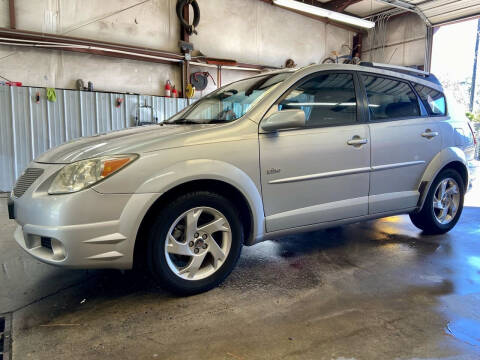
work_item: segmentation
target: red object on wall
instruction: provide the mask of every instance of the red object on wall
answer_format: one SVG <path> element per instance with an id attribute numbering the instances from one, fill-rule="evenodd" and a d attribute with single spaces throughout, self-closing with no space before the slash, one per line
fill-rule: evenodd
<path id="1" fill-rule="evenodd" d="M 22 82 L 16 82 L 8 81 L 4 82 L 2 81 L 1 80 L 0 85 L 15 86 L 22 86 Z"/>
<path id="2" fill-rule="evenodd" d="M 171 84 L 169 80 L 167 80 L 165 87 L 165 97 L 171 97 Z"/>
<path id="3" fill-rule="evenodd" d="M 178 98 L 178 93 L 175 87 L 176 86 L 173 86 L 172 93 L 172 97 L 174 98 Z"/>

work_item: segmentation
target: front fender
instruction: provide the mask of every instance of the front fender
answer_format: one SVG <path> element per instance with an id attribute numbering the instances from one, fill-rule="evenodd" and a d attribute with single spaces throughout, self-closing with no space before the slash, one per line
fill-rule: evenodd
<path id="1" fill-rule="evenodd" d="M 431 160 L 423 174 L 422 178 L 419 185 L 420 192 L 421 192 L 418 204 L 418 212 L 422 209 L 425 199 L 430 189 L 432 182 L 444 167 L 453 162 L 460 162 L 467 170 L 467 161 L 464 152 L 460 149 L 456 147 L 449 147 L 444 149 L 440 152 Z M 466 187 L 468 183 L 467 180 Z"/>
<path id="2" fill-rule="evenodd" d="M 254 240 L 262 237 L 264 233 L 264 216 L 262 198 L 257 186 L 250 176 L 240 169 L 231 164 L 219 160 L 203 159 L 195 159 L 180 162 L 168 167 L 146 180 L 136 191 L 136 193 L 158 193 L 159 197 L 164 193 L 174 188 L 179 185 L 192 181 L 199 180 L 216 180 L 225 182 L 233 186 L 241 192 L 247 200 L 253 217 Z"/>

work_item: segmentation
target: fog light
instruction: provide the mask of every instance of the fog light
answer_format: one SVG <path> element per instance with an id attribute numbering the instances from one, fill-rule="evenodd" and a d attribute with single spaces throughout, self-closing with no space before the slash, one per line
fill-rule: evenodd
<path id="1" fill-rule="evenodd" d="M 66 252 L 64 247 L 62 243 L 58 240 L 54 238 L 43 236 L 36 235 L 32 234 L 26 234 L 25 239 L 26 247 L 34 254 L 38 256 L 49 260 L 60 261 L 64 260 L 66 257 Z"/>
<path id="2" fill-rule="evenodd" d="M 47 237 L 41 237 L 41 246 L 50 250 L 51 251 L 52 251 L 52 247 L 51 238 Z"/>

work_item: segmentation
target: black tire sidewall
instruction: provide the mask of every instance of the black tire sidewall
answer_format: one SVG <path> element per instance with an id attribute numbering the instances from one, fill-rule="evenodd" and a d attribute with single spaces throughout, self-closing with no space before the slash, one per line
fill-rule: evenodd
<path id="1" fill-rule="evenodd" d="M 148 244 L 148 259 L 150 270 L 155 278 L 159 281 L 161 285 L 174 292 L 183 295 L 189 295 L 209 290 L 219 284 L 228 276 L 235 266 L 240 255 L 243 242 L 243 228 L 233 204 L 223 196 L 211 192 L 203 191 L 183 195 L 164 208 L 158 215 L 149 233 Z M 185 280 L 176 275 L 168 266 L 164 250 L 166 238 L 169 230 L 174 221 L 183 213 L 193 208 L 202 206 L 214 208 L 222 213 L 228 219 L 232 233 L 232 242 L 230 250 L 226 260 L 216 272 L 207 278 L 199 280 Z"/>

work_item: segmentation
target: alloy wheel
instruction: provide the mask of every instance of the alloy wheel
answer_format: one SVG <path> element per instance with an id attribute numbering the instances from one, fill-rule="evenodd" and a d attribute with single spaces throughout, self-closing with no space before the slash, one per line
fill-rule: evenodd
<path id="1" fill-rule="evenodd" d="M 440 224 L 445 225 L 449 223 L 454 219 L 459 207 L 460 203 L 460 194 L 459 187 L 457 183 L 454 179 L 449 177 L 444 179 L 438 184 L 433 197 L 433 207 L 434 215 L 436 219 Z"/>
<path id="2" fill-rule="evenodd" d="M 186 280 L 200 280 L 208 277 L 215 273 L 222 265 L 225 261 L 230 251 L 232 240 L 232 233 L 230 225 L 227 219 L 222 213 L 215 209 L 210 207 L 196 207 L 185 212 L 176 219 L 169 229 L 165 243 L 165 255 L 169 268 L 174 274 Z"/>

